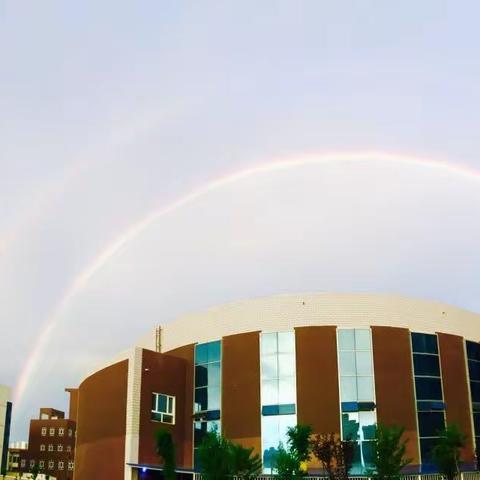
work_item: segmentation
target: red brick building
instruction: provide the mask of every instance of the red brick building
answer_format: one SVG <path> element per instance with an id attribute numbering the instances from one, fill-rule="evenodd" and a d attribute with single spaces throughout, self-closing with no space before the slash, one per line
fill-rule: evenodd
<path id="1" fill-rule="evenodd" d="M 69 418 L 65 418 L 64 412 L 51 408 L 40 408 L 39 419 L 31 419 L 30 424 L 28 449 L 21 454 L 20 461 L 20 471 L 29 472 L 37 468 L 39 472 L 53 476 L 58 480 L 73 480 L 76 431 L 76 418 L 77 390 L 67 389 L 70 394 Z"/>

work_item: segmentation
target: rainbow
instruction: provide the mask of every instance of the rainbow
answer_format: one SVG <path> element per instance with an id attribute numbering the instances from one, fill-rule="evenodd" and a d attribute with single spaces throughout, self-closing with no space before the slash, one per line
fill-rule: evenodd
<path id="1" fill-rule="evenodd" d="M 378 151 L 368 151 L 364 152 L 344 153 L 309 154 L 272 160 L 232 173 L 217 178 L 178 198 L 174 201 L 151 212 L 130 226 L 93 258 L 92 262 L 75 277 L 49 315 L 42 330 L 21 371 L 14 392 L 14 400 L 17 405 L 22 401 L 23 395 L 40 362 L 43 351 L 62 315 L 72 300 L 87 284 L 94 275 L 127 244 L 155 222 L 161 218 L 193 202 L 203 196 L 222 188 L 247 178 L 280 171 L 333 162 L 358 162 L 379 161 L 427 167 L 472 179 L 480 180 L 480 171 L 464 166 L 459 166 L 443 161 L 406 155 L 395 154 Z"/>

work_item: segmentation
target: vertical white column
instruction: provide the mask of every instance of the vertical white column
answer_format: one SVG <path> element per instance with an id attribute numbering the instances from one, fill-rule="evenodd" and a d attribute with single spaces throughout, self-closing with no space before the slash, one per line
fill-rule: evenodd
<path id="1" fill-rule="evenodd" d="M 126 419 L 125 452 L 125 480 L 133 480 L 132 469 L 127 463 L 138 463 L 139 453 L 140 400 L 141 394 L 142 362 L 142 348 L 136 346 L 130 353 L 128 361 L 128 375 Z"/>

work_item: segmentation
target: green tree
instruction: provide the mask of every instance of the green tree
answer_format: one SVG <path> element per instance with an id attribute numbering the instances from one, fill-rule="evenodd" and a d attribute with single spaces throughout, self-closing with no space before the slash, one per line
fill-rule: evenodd
<path id="1" fill-rule="evenodd" d="M 166 480 L 175 480 L 175 471 L 176 467 L 175 456 L 175 447 L 171 433 L 165 429 L 161 429 L 156 432 L 155 437 L 156 451 L 159 456 L 163 459 L 163 473 Z"/>
<path id="2" fill-rule="evenodd" d="M 432 456 L 433 460 L 440 472 L 446 476 L 448 480 L 453 480 L 459 473 L 459 469 L 461 462 L 461 449 L 465 447 L 466 441 L 466 435 L 460 430 L 458 426 L 454 424 L 449 424 L 443 431 L 439 432 L 439 438 L 432 450 Z"/>
<path id="3" fill-rule="evenodd" d="M 38 477 L 39 473 L 39 467 L 36 463 L 31 469 L 30 472 L 32 476 L 32 479 L 34 480 Z"/>
<path id="4" fill-rule="evenodd" d="M 312 428 L 308 425 L 298 425 L 287 428 L 287 449 L 281 443 L 277 450 L 276 461 L 276 469 L 280 477 L 286 479 L 298 478 L 306 475 L 306 469 L 303 468 L 303 464 L 309 460 L 311 456 L 311 448 L 310 437 L 312 433 Z"/>
<path id="5" fill-rule="evenodd" d="M 253 448 L 246 448 L 238 444 L 230 442 L 230 473 L 245 480 L 251 480 L 261 473 L 262 467 L 262 460 L 258 454 L 253 454 Z"/>
<path id="6" fill-rule="evenodd" d="M 261 459 L 258 454 L 253 455 L 253 448 L 246 448 L 230 441 L 214 431 L 206 433 L 199 447 L 198 454 L 202 476 L 206 480 L 224 480 L 231 476 L 237 476 L 246 480 L 250 480 L 256 476 L 261 472 L 262 464 Z"/>
<path id="7" fill-rule="evenodd" d="M 397 479 L 404 467 L 411 463 L 412 459 L 405 457 L 407 440 L 402 440 L 405 428 L 397 426 L 387 426 L 380 424 L 375 428 L 375 437 L 373 443 L 373 470 L 370 475 L 379 480 Z"/>

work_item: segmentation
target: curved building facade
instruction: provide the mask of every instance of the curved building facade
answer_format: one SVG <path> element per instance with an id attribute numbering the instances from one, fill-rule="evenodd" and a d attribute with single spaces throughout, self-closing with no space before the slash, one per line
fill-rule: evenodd
<path id="1" fill-rule="evenodd" d="M 463 456 L 466 468 L 473 468 L 476 461 L 475 452 L 480 441 L 480 315 L 443 304 L 387 295 L 341 294 L 301 294 L 276 296 L 219 306 L 198 314 L 185 315 L 156 329 L 141 342 L 111 363 L 88 376 L 79 387 L 75 479 L 106 478 L 157 478 L 162 465 L 155 452 L 154 435 L 159 428 L 170 429 L 177 447 L 177 464 L 186 476 L 197 468 L 196 450 L 206 432 L 216 429 L 235 442 L 253 448 L 262 456 L 265 472 L 271 472 L 272 459 L 279 442 L 284 442 L 287 428 L 298 423 L 311 425 L 314 433 L 334 433 L 357 440 L 354 473 L 360 473 L 369 465 L 374 428 L 377 423 L 404 426 L 411 471 L 432 471 L 431 449 L 445 424 L 457 424 L 468 437 Z M 313 474 L 319 469 L 313 461 L 308 468 Z"/>

